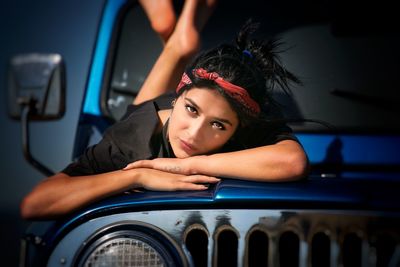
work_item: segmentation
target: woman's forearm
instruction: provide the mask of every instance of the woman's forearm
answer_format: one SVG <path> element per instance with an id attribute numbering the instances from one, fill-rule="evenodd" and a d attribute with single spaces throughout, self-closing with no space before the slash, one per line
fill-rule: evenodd
<path id="1" fill-rule="evenodd" d="M 274 145 L 261 147 L 226 153 L 220 153 L 204 156 L 198 156 L 190 159 L 190 165 L 193 173 L 199 173 L 212 176 L 236 178 L 245 180 L 264 181 L 290 181 L 300 179 L 306 175 L 308 167 L 308 160 L 301 146 L 297 143 L 293 141 L 283 141 Z"/>
<path id="2" fill-rule="evenodd" d="M 101 174 L 89 176 L 83 176 L 71 177 L 63 173 L 59 173 L 45 180 L 36 186 L 23 200 L 21 204 L 21 214 L 23 218 L 28 219 L 53 218 L 69 213 L 83 206 L 111 195 L 126 191 L 133 188 L 138 187 L 138 175 L 141 170 L 137 169 L 129 172 L 117 171 Z"/>
<path id="3" fill-rule="evenodd" d="M 48 219 L 58 217 L 67 214 L 91 203 L 109 196 L 113 195 L 136 188 L 144 188 L 149 190 L 160 191 L 193 190 L 204 190 L 208 187 L 202 184 L 215 183 L 220 179 L 203 175 L 190 175 L 176 174 L 164 171 L 147 168 L 135 168 L 128 170 L 120 170 L 96 175 L 71 177 L 63 173 L 59 173 L 54 176 L 47 179 L 35 187 L 23 200 L 21 204 L 21 213 L 23 218 L 28 219 Z"/>

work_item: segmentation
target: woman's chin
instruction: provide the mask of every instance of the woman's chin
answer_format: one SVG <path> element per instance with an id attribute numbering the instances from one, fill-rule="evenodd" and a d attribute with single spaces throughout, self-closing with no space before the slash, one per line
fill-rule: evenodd
<path id="1" fill-rule="evenodd" d="M 176 158 L 180 158 L 182 159 L 187 158 L 192 156 L 194 155 L 189 154 L 184 151 L 174 151 L 174 153 Z"/>
<path id="2" fill-rule="evenodd" d="M 171 147 L 173 151 L 176 158 L 187 158 L 195 155 L 196 153 L 196 151 L 192 149 L 188 148 L 190 147 L 186 147 L 181 143 L 172 143 L 171 141 Z"/>
<path id="3" fill-rule="evenodd" d="M 180 158 L 182 159 L 190 157 L 197 155 L 195 152 L 196 151 L 186 151 L 183 149 L 174 149 L 174 147 L 172 147 L 172 149 L 176 158 Z"/>

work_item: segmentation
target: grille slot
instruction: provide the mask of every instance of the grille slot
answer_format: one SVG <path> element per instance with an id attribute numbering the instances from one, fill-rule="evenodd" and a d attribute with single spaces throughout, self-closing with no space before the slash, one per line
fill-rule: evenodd
<path id="1" fill-rule="evenodd" d="M 268 235 L 264 231 L 257 229 L 252 231 L 251 231 L 248 236 L 247 249 L 247 255 L 248 265 L 249 267 L 262 266 L 268 266 L 268 259 L 269 243 L 269 239 Z"/>
<path id="2" fill-rule="evenodd" d="M 234 267 L 238 266 L 238 257 L 237 259 L 238 251 L 238 236 L 232 227 L 228 226 L 222 226 L 216 231 L 215 238 L 216 242 L 214 252 L 214 266 L 223 267 Z"/>
<path id="3" fill-rule="evenodd" d="M 380 234 L 376 239 L 371 242 L 371 246 L 374 250 L 374 252 L 376 255 L 376 265 L 377 267 L 390 266 L 390 262 L 394 254 L 396 246 L 396 242 L 395 238 L 394 238 L 388 234 Z"/>
<path id="4" fill-rule="evenodd" d="M 361 267 L 362 265 L 362 239 L 355 233 L 349 233 L 345 235 L 343 242 L 342 254 L 343 260 L 343 266 L 346 267 Z"/>
<path id="5" fill-rule="evenodd" d="M 312 239 L 311 244 L 311 264 L 313 267 L 324 266 L 330 266 L 331 250 L 331 244 L 330 246 L 331 241 L 328 235 L 322 232 L 317 232 L 319 233 L 315 233 Z"/>
<path id="6" fill-rule="evenodd" d="M 299 266 L 300 246 L 300 240 L 297 234 L 292 231 L 287 231 L 283 233 L 282 234 L 279 239 L 279 257 L 280 267 L 293 266 Z"/>
<path id="7" fill-rule="evenodd" d="M 193 265 L 197 267 L 207 266 L 208 262 L 208 233 L 204 227 L 200 225 L 193 225 L 190 227 L 185 235 L 185 244 L 192 257 Z"/>

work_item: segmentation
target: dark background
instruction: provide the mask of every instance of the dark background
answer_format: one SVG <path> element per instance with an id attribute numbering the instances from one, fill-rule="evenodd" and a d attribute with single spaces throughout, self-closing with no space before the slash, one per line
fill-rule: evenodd
<path id="1" fill-rule="evenodd" d="M 77 122 L 87 75 L 95 39 L 98 21 L 100 17 L 103 4 L 103 0 L 63 1 L 39 0 L 35 1 L 23 0 L 1 0 L 0 5 L 0 125 L 1 130 L 0 143 L 0 193 L 0 266 L 18 266 L 19 242 L 19 237 L 28 223 L 20 219 L 18 210 L 20 200 L 35 184 L 45 177 L 25 162 L 22 154 L 20 128 L 19 122 L 11 120 L 7 115 L 6 88 L 6 72 L 8 61 L 14 54 L 34 52 L 54 52 L 59 53 L 65 58 L 67 77 L 67 107 L 65 115 L 60 121 L 48 123 L 34 123 L 31 128 L 32 134 L 32 153 L 55 171 L 60 169 L 70 161 L 71 157 Z"/>

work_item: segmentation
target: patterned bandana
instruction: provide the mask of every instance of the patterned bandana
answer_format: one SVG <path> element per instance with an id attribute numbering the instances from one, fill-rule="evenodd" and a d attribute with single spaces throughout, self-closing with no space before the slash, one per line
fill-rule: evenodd
<path id="1" fill-rule="evenodd" d="M 239 86 L 233 84 L 227 81 L 220 77 L 218 73 L 214 72 L 207 72 L 204 68 L 193 69 L 193 75 L 199 78 L 213 81 L 217 84 L 223 89 L 225 93 L 242 105 L 247 110 L 250 115 L 257 116 L 260 112 L 260 108 L 257 102 L 253 100 L 245 89 Z M 177 93 L 186 85 L 192 84 L 192 81 L 189 76 L 185 73 L 183 73 L 181 80 L 177 87 L 176 91 Z"/>

